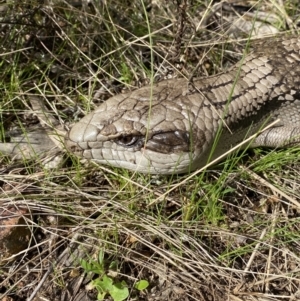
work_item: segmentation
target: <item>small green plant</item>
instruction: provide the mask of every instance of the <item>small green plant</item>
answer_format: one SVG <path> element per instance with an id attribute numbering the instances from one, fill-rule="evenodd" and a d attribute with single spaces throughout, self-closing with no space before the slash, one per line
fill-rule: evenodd
<path id="1" fill-rule="evenodd" d="M 134 287 L 138 290 L 141 291 L 147 288 L 149 284 L 148 281 L 144 280 L 141 280 L 137 282 Z"/>
<path id="2" fill-rule="evenodd" d="M 90 282 L 89 286 L 92 290 L 94 288 L 98 291 L 97 300 L 103 300 L 108 293 L 112 297 L 114 301 L 120 301 L 124 300 L 129 296 L 129 292 L 127 284 L 123 279 L 120 283 L 106 273 L 105 268 L 104 256 L 104 252 L 101 250 L 99 253 L 97 260 L 92 260 L 87 261 L 83 259 L 80 260 L 80 263 L 86 273 L 94 273 L 100 276 Z M 136 283 L 135 286 L 136 289 L 141 291 L 147 288 L 149 284 L 146 280 L 141 280 Z M 109 269 L 115 270 L 117 265 L 115 261 L 110 262 Z"/>

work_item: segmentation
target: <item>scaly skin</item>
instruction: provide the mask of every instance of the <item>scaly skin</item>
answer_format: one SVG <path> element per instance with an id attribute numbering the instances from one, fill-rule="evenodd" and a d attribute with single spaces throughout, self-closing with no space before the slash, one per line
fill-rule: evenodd
<path id="1" fill-rule="evenodd" d="M 264 126 L 280 117 L 280 123 L 258 136 L 251 146 L 264 146 L 271 147 L 286 146 L 300 142 L 300 38 L 286 36 L 255 42 L 249 54 L 227 72 L 205 78 L 196 78 L 190 86 L 185 79 L 171 79 L 124 94 L 117 95 L 109 99 L 74 125 L 66 137 L 66 145 L 69 150 L 80 156 L 103 163 L 147 173 L 160 174 L 168 174 L 189 172 L 203 166 L 209 161 L 216 158 Z"/>

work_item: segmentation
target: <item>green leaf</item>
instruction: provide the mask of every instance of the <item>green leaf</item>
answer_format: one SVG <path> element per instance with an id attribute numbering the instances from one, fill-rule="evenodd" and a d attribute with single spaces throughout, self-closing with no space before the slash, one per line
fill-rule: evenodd
<path id="1" fill-rule="evenodd" d="M 145 289 L 149 286 L 149 282 L 145 280 L 141 280 L 137 282 L 136 281 L 135 288 L 140 291 L 141 291 Z"/>
<path id="2" fill-rule="evenodd" d="M 105 298 L 106 292 L 101 293 L 103 292 L 98 292 L 97 299 L 98 300 L 103 300 Z"/>
<path id="3" fill-rule="evenodd" d="M 102 280 L 98 279 L 93 280 L 91 281 L 91 285 L 92 287 L 97 289 L 98 292 L 102 292 L 106 291 L 103 286 Z"/>
<path id="4" fill-rule="evenodd" d="M 90 265 L 86 260 L 82 259 L 80 261 L 80 265 L 81 265 L 85 272 L 89 272 Z"/>
<path id="5" fill-rule="evenodd" d="M 108 291 L 111 291 L 113 287 L 113 280 L 109 277 L 106 275 L 104 275 L 102 279 L 103 287 L 104 288 Z"/>
<path id="6" fill-rule="evenodd" d="M 98 257 L 98 261 L 101 266 L 103 265 L 104 261 L 104 254 L 103 250 L 100 250 Z"/>
<path id="7" fill-rule="evenodd" d="M 83 259 L 82 260 L 81 258 L 80 263 L 82 267 L 86 273 L 92 272 L 96 272 L 97 274 L 97 270 L 96 267 L 93 262 L 89 262 Z"/>
<path id="8" fill-rule="evenodd" d="M 109 277 L 105 275 L 104 275 L 102 279 L 97 279 L 93 280 L 93 284 L 97 289 L 99 291 L 103 291 L 110 292 L 113 288 L 113 280 Z"/>
<path id="9" fill-rule="evenodd" d="M 129 295 L 129 291 L 127 287 L 126 288 L 126 284 L 123 280 L 121 283 L 116 283 L 113 287 L 111 291 L 109 291 L 109 293 L 113 299 L 115 301 L 122 301 L 126 299 Z"/>
<path id="10" fill-rule="evenodd" d="M 109 266 L 109 269 L 112 270 L 116 271 L 117 270 L 117 266 L 118 266 L 116 261 L 112 261 Z"/>

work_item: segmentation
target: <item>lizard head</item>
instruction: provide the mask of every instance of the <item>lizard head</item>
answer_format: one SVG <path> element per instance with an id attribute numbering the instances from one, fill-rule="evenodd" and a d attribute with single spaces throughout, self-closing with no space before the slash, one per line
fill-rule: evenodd
<path id="1" fill-rule="evenodd" d="M 66 137 L 66 147 L 76 155 L 102 163 L 125 168 L 144 173 L 163 174 L 182 173 L 193 169 L 190 163 L 193 162 L 195 128 L 193 126 L 194 112 L 183 109 L 183 105 L 179 100 L 175 102 L 171 100 L 182 95 L 163 95 L 164 89 L 161 85 L 153 89 L 152 101 L 149 101 L 149 89 L 139 89 L 137 95 L 135 92 L 118 95 L 109 99 L 74 125 Z M 170 87 L 166 90 L 170 91 Z M 176 89 L 172 90 L 176 93 Z"/>

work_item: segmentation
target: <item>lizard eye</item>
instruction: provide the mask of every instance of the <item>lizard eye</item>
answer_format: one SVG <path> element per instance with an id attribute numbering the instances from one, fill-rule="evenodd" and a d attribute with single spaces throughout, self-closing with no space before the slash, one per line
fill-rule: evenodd
<path id="1" fill-rule="evenodd" d="M 126 135 L 128 136 L 124 136 L 118 137 L 115 141 L 116 143 L 122 146 L 131 147 L 129 146 L 134 146 L 139 139 L 139 137 L 131 135 Z"/>

